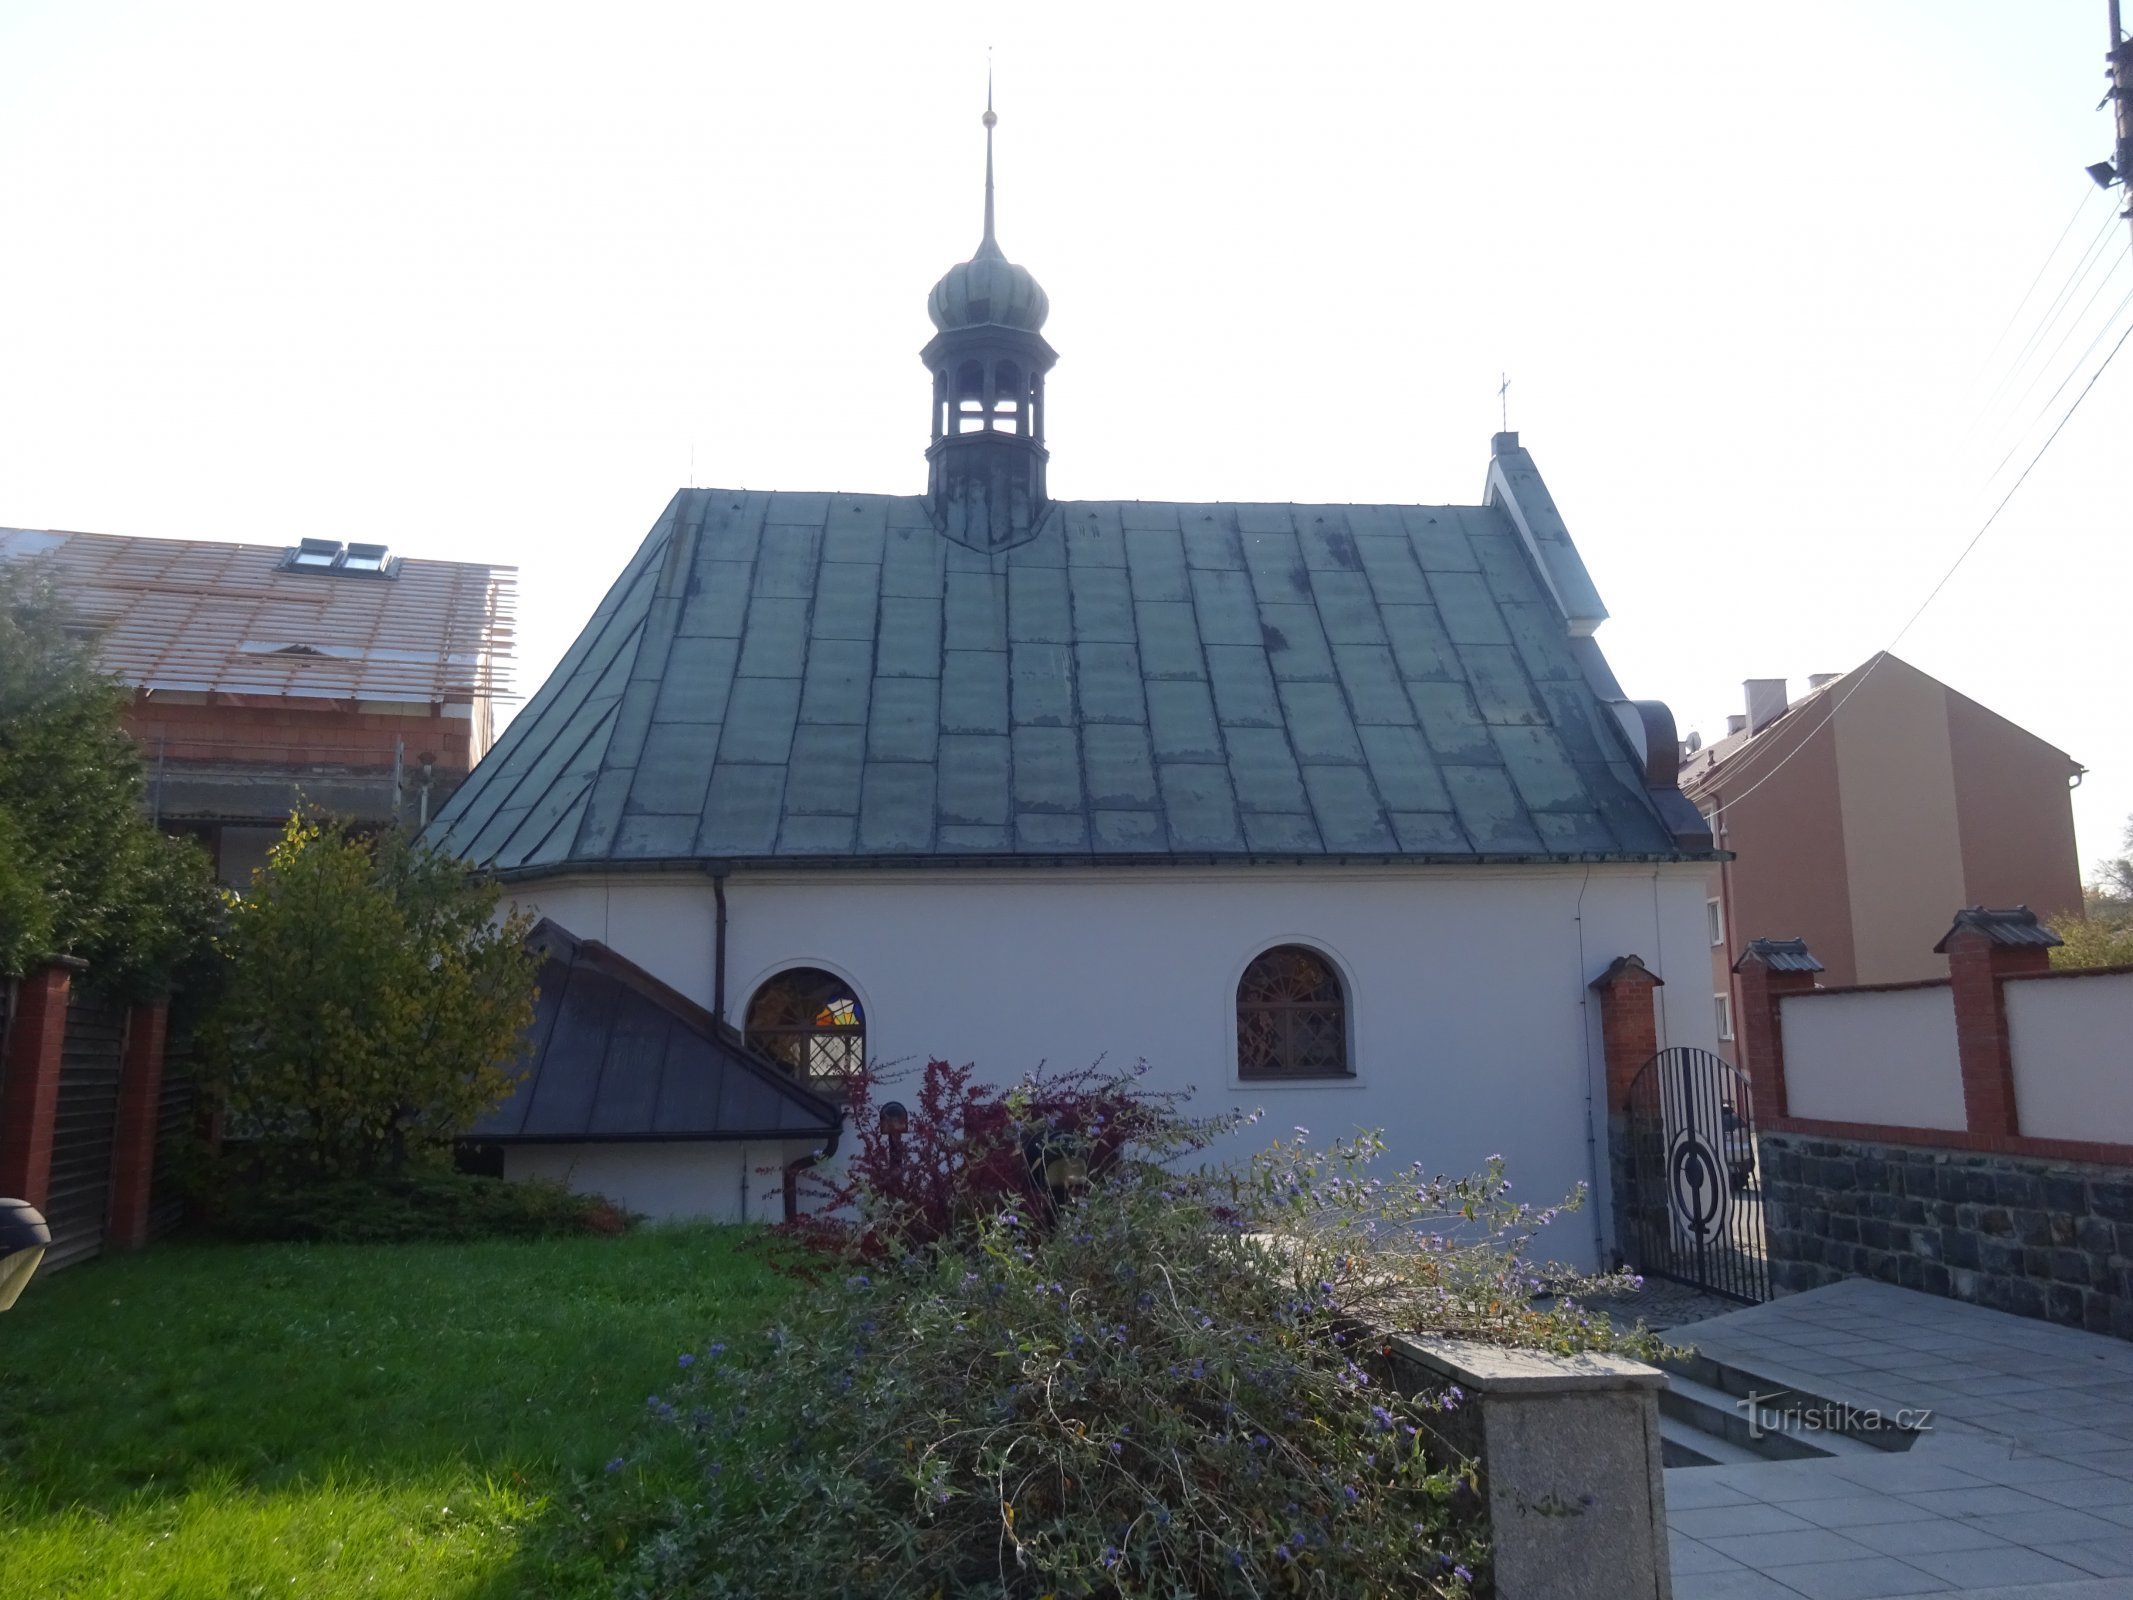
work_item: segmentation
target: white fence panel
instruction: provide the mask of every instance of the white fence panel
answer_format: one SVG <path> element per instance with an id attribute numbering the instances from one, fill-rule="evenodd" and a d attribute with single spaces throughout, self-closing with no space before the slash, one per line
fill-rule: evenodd
<path id="1" fill-rule="evenodd" d="M 2003 986 L 2020 1131 L 2027 1136 L 2133 1144 L 2133 973 L 2007 981 Z"/>
<path id="2" fill-rule="evenodd" d="M 1780 1002 L 1788 1115 L 1799 1118 L 1955 1130 L 1967 1127 L 1960 1071 L 1952 991 L 1946 984 L 1925 987 L 1810 994 L 1784 997 Z"/>

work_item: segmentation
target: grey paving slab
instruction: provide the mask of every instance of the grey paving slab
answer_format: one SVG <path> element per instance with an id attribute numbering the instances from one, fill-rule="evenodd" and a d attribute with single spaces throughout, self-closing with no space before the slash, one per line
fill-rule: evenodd
<path id="1" fill-rule="evenodd" d="M 2049 1544 L 2038 1547 L 2041 1553 L 2100 1576 L 2133 1576 L 2133 1534 L 2123 1534 L 2099 1540 L 2060 1545 Z"/>
<path id="2" fill-rule="evenodd" d="M 1669 1540 L 1670 1564 L 1676 1578 L 1686 1574 L 1741 1570 L 1740 1564 L 1725 1556 L 1698 1540 L 1683 1534 L 1672 1533 Z"/>
<path id="3" fill-rule="evenodd" d="M 1868 1600 L 1872 1597 L 1949 1592 L 1950 1582 L 1891 1556 L 1869 1556 L 1855 1559 L 1788 1566 L 1774 1577 L 1810 1600 Z"/>
<path id="4" fill-rule="evenodd" d="M 1860 1486 L 1834 1469 L 1846 1462 L 1822 1460 L 1730 1466 L 1708 1470 L 1717 1478 L 1759 1500 L 1777 1504 L 1798 1500 L 1835 1498 L 1859 1494 Z M 1858 1458 L 1863 1466 L 1873 1458 Z"/>
<path id="5" fill-rule="evenodd" d="M 2016 1514 L 2042 1514 L 2055 1509 L 2050 1503 L 2017 1488 L 2001 1485 L 1917 1492 L 1902 1497 L 1936 1515 L 1970 1518 Z"/>
<path id="6" fill-rule="evenodd" d="M 2089 1474 L 2077 1477 L 2029 1482 L 2025 1485 L 2031 1493 L 2065 1507 L 2086 1509 L 2114 1506 L 2133 1506 L 2133 1480 Z M 2054 1461 L 2052 1467 L 2079 1470 L 2081 1463 Z"/>
<path id="7" fill-rule="evenodd" d="M 1913 1555 L 2000 1548 L 2010 1543 L 1971 1524 L 1953 1519 L 1930 1517 L 1918 1521 L 1868 1525 L 1847 1529 L 1847 1536 L 1862 1545 L 1885 1554 L 1908 1557 Z"/>
<path id="8" fill-rule="evenodd" d="M 1785 1510 L 1817 1526 L 1840 1529 L 1869 1525 L 1931 1520 L 1939 1514 L 1896 1495 L 1866 1492 L 1835 1498 L 1787 1502 Z"/>
<path id="9" fill-rule="evenodd" d="M 1932 1424 L 1907 1453 L 1845 1455 L 1820 1461 L 1668 1471 L 1666 1484 L 1696 1480 L 1672 1520 L 1699 1544 L 1801 1596 L 1949 1592 L 1968 1597 L 2034 1595 L 2050 1600 L 2133 1599 L 2133 1386 L 2133 1345 L 1879 1284 L 1849 1283 L 1673 1328 L 1668 1336 L 1749 1372 L 1835 1399 L 1934 1409 Z M 1817 1556 L 1811 1538 L 1777 1519 L 1802 1521 L 1856 1549 Z M 1714 1527 L 1770 1527 L 1770 1533 L 1716 1533 Z M 1727 1518 L 1702 1529 L 1682 1517 Z"/>
<path id="10" fill-rule="evenodd" d="M 1799 1592 L 1762 1573 L 1743 1567 L 1735 1566 L 1729 1569 L 1675 1577 L 1673 1587 L 1674 1600 L 1799 1600 Z"/>
<path id="11" fill-rule="evenodd" d="M 2039 1512 L 2025 1512 L 1968 1518 L 1976 1526 L 2010 1541 L 2031 1546 L 2111 1537 L 2120 1531 L 2114 1524 L 2083 1511 L 2069 1508 L 2050 1508 Z"/>
<path id="12" fill-rule="evenodd" d="M 2092 1454 L 2081 1457 L 2083 1464 L 2100 1473 L 2123 1478 L 2133 1478 L 2133 1449 L 2125 1449 L 2117 1451 Z"/>
<path id="13" fill-rule="evenodd" d="M 2046 1487 L 2075 1482 L 2083 1484 L 2110 1484 L 2117 1480 L 2101 1478 L 2087 1464 L 2049 1456 L 2016 1454 L 1999 1460 L 1974 1460 L 1962 1470 L 1992 1482 L 2027 1488 L 2031 1492 L 2047 1499 L 2057 1499 Z M 2057 1500 L 2057 1503 L 2105 1503 L 2112 1497 L 2107 1493 L 2097 1502 Z M 2133 1485 L 2120 1481 L 2118 1488 L 2133 1497 Z"/>
<path id="14" fill-rule="evenodd" d="M 1817 1528 L 1714 1536 L 1703 1541 L 1721 1553 L 1747 1566 L 1769 1571 L 1800 1563 L 1856 1559 L 1874 1552 L 1839 1532 Z"/>
<path id="15" fill-rule="evenodd" d="M 1691 1537 L 1706 1540 L 1720 1536 L 1808 1530 L 1816 1525 L 1785 1508 L 1762 1502 L 1750 1501 L 1731 1505 L 1694 1509 L 1675 1510 L 1670 1504 L 1668 1515 L 1669 1527 Z"/>
<path id="16" fill-rule="evenodd" d="M 1912 1565 L 1954 1584 L 1972 1588 L 1990 1585 L 2037 1585 L 2094 1576 L 2078 1567 L 2026 1548 L 2008 1546 L 1903 1557 Z"/>
<path id="17" fill-rule="evenodd" d="M 1754 1496 L 1729 1484 L 1706 1470 L 1675 1470 L 1667 1473 L 1665 1479 L 1666 1508 L 1671 1525 L 1676 1512 L 1718 1506 L 1733 1506 L 1751 1503 Z"/>

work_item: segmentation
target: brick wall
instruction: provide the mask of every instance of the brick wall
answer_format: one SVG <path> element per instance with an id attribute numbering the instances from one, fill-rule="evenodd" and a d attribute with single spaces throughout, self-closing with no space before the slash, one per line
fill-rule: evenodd
<path id="1" fill-rule="evenodd" d="M 1808 1289 L 1849 1277 L 1867 1277 L 1996 1309 L 2133 1339 L 2133 1168 L 1766 1130 L 1758 1139 L 1772 1282 L 1780 1292 Z"/>
<path id="2" fill-rule="evenodd" d="M 268 766 L 321 766 L 392 767 L 396 738 L 403 741 L 406 761 L 412 766 L 422 751 L 433 753 L 440 774 L 461 776 L 471 768 L 473 720 L 463 717 L 409 716 L 353 711 L 323 700 L 310 708 L 295 700 L 274 707 L 180 704 L 152 699 L 135 703 L 126 713 L 126 724 L 152 764 L 161 750 L 173 762 L 247 763 Z"/>

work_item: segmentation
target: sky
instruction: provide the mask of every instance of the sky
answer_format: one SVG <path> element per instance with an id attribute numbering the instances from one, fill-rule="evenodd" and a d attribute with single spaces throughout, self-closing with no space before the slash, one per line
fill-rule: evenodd
<path id="1" fill-rule="evenodd" d="M 277 543 L 318 536 L 519 567 L 518 676 L 531 693 L 678 486 L 919 492 L 928 432 L 925 291 L 978 242 L 987 49 L 997 72 L 1000 240 L 1049 290 L 1051 490 L 1057 497 L 1473 503 L 1506 404 L 1613 613 L 1598 637 L 1630 694 L 1670 702 L 1683 730 L 1719 737 L 1747 679 L 1847 670 L 1887 646 L 2087 765 L 2074 801 L 2084 869 L 2117 846 L 2133 804 L 2127 653 L 2133 353 L 2111 365 L 1943 590 L 1902 630 L 2133 320 L 2133 235 L 2081 169 L 2110 154 L 2103 0 L 1852 0 L 1784 5 L 849 6 L 109 3 L 0 0 L 0 525 Z"/>

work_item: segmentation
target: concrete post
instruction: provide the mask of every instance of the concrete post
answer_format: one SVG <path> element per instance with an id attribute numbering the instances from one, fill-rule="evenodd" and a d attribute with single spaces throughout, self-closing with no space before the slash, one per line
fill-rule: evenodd
<path id="1" fill-rule="evenodd" d="M 41 1211 L 48 1203 L 62 1052 L 72 980 L 87 964 L 73 957 L 53 959 L 20 980 L 8 1036 L 4 1090 L 0 1088 L 0 1196 L 23 1199 Z"/>
<path id="2" fill-rule="evenodd" d="M 168 1000 L 138 1003 L 130 1008 L 121 1072 L 113 1146 L 108 1214 L 103 1246 L 106 1251 L 132 1250 L 146 1244 L 161 1111 L 161 1093 L 167 1044 Z"/>
<path id="3" fill-rule="evenodd" d="M 1556 1355 L 1443 1337 L 1392 1335 L 1380 1345 L 1392 1383 L 1404 1393 L 1435 1392 L 1455 1383 L 1465 1396 L 1441 1430 L 1453 1448 L 1477 1460 L 1489 1517 L 1495 1594 L 1502 1600 L 1672 1600 L 1657 1396 L 1668 1381 L 1662 1372 L 1641 1362 L 1603 1354 Z"/>

